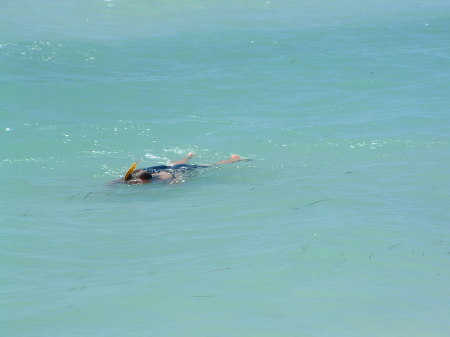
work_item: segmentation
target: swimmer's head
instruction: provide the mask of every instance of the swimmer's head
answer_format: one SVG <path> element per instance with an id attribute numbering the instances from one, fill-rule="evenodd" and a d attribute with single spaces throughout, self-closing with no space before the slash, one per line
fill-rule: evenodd
<path id="1" fill-rule="evenodd" d="M 152 180 L 152 175 L 145 170 L 142 169 L 134 170 L 134 171 L 124 179 L 125 183 L 130 184 L 141 184 L 148 183 Z"/>

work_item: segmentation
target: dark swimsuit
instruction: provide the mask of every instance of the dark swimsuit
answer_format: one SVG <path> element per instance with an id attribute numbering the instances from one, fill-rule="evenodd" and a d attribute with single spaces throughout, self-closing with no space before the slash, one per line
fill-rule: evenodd
<path id="1" fill-rule="evenodd" d="M 161 165 L 144 168 L 145 171 L 151 174 L 163 172 L 167 172 L 172 174 L 173 178 L 175 178 L 175 173 L 179 173 L 179 172 L 183 173 L 188 171 L 192 171 L 196 170 L 200 168 L 207 168 L 210 166 L 202 165 L 196 165 L 182 164 L 178 164 L 173 166 Z"/>

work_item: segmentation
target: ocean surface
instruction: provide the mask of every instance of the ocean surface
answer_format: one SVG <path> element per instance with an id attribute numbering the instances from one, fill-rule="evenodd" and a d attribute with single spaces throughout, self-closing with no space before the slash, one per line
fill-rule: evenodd
<path id="1" fill-rule="evenodd" d="M 228 1 L 64 0 L 1 0 L 0 5 L 0 336 L 14 337 L 447 337 L 450 330 L 450 4 L 449 0 L 344 0 Z M 208 163 L 228 158 L 232 152 L 253 160 L 205 170 L 179 184 L 155 183 L 139 186 L 108 183 L 121 177 L 133 161 L 140 160 L 140 168 L 180 159 L 190 151 L 197 153 L 192 164 Z"/>

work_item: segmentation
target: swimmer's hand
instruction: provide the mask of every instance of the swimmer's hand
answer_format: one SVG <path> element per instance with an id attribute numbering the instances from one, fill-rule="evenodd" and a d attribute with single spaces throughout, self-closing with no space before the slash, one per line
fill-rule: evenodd
<path id="1" fill-rule="evenodd" d="M 248 161 L 252 161 L 252 159 L 241 158 L 240 156 L 236 154 L 232 154 L 230 157 L 230 162 Z"/>

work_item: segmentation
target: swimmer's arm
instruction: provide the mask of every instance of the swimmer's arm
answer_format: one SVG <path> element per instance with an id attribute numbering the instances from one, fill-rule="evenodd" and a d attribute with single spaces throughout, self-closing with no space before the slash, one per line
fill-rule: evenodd
<path id="1" fill-rule="evenodd" d="M 172 173 L 168 172 L 158 172 L 160 173 L 156 173 L 152 174 L 152 178 L 156 180 L 165 181 L 172 180 L 174 179 L 174 175 Z"/>
<path id="2" fill-rule="evenodd" d="M 185 157 L 178 161 L 172 162 L 171 161 L 171 165 L 187 164 L 191 158 L 194 158 L 192 157 L 196 156 L 193 152 L 189 152 Z"/>
<path id="3" fill-rule="evenodd" d="M 221 161 L 220 161 L 210 164 L 211 166 L 215 165 L 230 164 L 235 162 L 244 161 L 251 161 L 251 159 L 246 159 L 242 158 L 238 155 L 236 154 L 232 154 L 229 159 Z"/>

